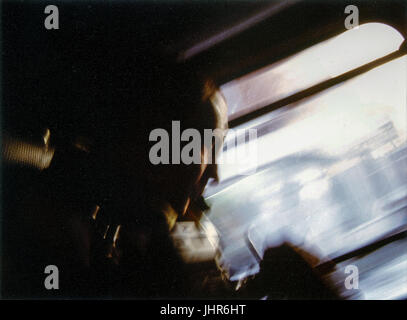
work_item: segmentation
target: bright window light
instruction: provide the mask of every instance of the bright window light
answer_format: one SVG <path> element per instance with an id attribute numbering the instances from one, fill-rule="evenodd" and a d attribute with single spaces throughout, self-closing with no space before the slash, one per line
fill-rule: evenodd
<path id="1" fill-rule="evenodd" d="M 228 103 L 230 120 L 296 93 L 320 82 L 339 75 L 397 50 L 403 41 L 402 35 L 392 27 L 381 23 L 367 23 L 343 33 L 335 37 L 313 46 L 295 55 L 232 81 L 220 87 Z"/>

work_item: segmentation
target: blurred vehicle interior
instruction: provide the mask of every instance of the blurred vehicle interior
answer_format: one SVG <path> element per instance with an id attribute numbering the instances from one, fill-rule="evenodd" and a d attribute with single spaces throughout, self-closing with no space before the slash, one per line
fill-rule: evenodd
<path id="1" fill-rule="evenodd" d="M 98 98 L 81 75 L 92 72 L 93 64 L 88 61 L 83 48 L 93 41 L 110 40 L 100 52 L 95 49 L 94 60 L 105 61 L 108 72 L 110 60 L 123 59 L 123 70 L 131 57 L 136 60 L 147 50 L 156 50 L 215 79 L 228 103 L 229 128 L 238 133 L 251 128 L 257 129 L 256 152 L 249 155 L 246 163 L 240 165 L 223 163 L 219 165 L 219 184 L 212 181 L 206 187 L 204 197 L 209 207 L 201 221 L 202 231 L 195 230 L 188 222 L 179 222 L 172 234 L 188 262 L 204 269 L 203 262 L 214 259 L 226 278 L 237 282 L 259 272 L 259 264 L 267 247 L 289 241 L 299 248 L 317 253 L 320 258 L 312 267 L 322 270 L 330 260 L 336 263 L 336 268 L 325 273 L 325 278 L 334 283 L 345 299 L 407 299 L 407 48 L 405 40 L 407 31 L 407 6 L 404 1 L 353 1 L 359 10 L 359 26 L 349 30 L 344 27 L 346 1 L 312 1 L 290 0 L 282 1 L 195 3 L 83 2 L 62 2 L 59 9 L 70 8 L 68 15 L 61 15 L 61 28 L 58 35 L 41 30 L 42 24 L 30 19 L 30 15 L 43 9 L 39 3 L 7 2 L 3 4 L 3 52 L 2 127 L 3 137 L 3 237 L 7 236 L 8 218 L 29 184 L 38 177 L 38 173 L 27 166 L 45 170 L 52 160 L 52 148 L 43 148 L 49 137 L 65 142 L 57 133 L 62 128 L 71 133 L 70 141 L 84 140 L 92 123 L 78 121 L 88 110 L 89 101 Z M 228 142 L 236 137 L 232 134 L 226 136 L 221 158 L 233 152 L 249 150 L 252 140 L 244 139 L 231 147 Z M 348 290 L 343 286 L 348 264 L 359 268 L 359 290 Z M 23 141 L 39 146 L 37 160 L 25 159 Z M 83 95 L 76 105 L 67 105 L 62 100 L 65 92 Z M 130 45 L 132 53 L 122 57 L 120 49 Z M 112 112 L 100 101 L 102 114 Z M 97 31 L 90 32 L 92 23 L 99 25 Z M 38 83 L 38 77 L 47 83 Z"/>

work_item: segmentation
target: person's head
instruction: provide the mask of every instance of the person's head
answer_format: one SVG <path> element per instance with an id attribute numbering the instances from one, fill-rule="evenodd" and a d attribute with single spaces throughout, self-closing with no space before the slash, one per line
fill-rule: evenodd
<path id="1" fill-rule="evenodd" d="M 158 99 L 166 99 L 160 105 L 169 111 L 161 115 L 162 126 L 169 134 L 169 139 L 171 147 L 169 156 L 170 164 L 150 165 L 149 177 L 163 201 L 168 201 L 179 214 L 185 213 L 191 201 L 195 200 L 202 194 L 209 179 L 218 179 L 216 161 L 223 143 L 227 128 L 227 107 L 226 102 L 218 87 L 209 79 L 201 79 L 187 69 L 182 70 L 175 70 L 173 74 L 169 75 L 171 78 L 170 82 L 175 81 L 176 83 L 169 85 L 169 91 Z M 179 149 L 174 151 L 179 153 L 179 163 L 174 163 L 174 152 L 172 143 L 179 139 Z M 194 158 L 194 153 L 198 148 L 188 148 L 188 146 L 195 146 L 199 144 L 199 156 Z M 174 123 L 179 126 L 179 133 L 174 132 Z M 199 133 L 199 139 L 195 136 L 188 134 L 192 132 Z M 184 158 L 186 154 L 191 157 Z M 187 162 L 193 158 L 192 163 Z M 158 143 L 154 141 L 150 145 Z"/>
<path id="2" fill-rule="evenodd" d="M 218 87 L 212 81 L 196 75 L 195 70 L 183 66 L 155 64 L 149 67 L 144 66 L 144 72 L 136 78 L 143 82 L 133 83 L 134 89 L 130 99 L 122 102 L 127 108 L 119 108 L 112 119 L 113 129 L 109 134 L 109 152 L 113 157 L 114 167 L 120 167 L 120 174 L 124 174 L 128 182 L 127 187 L 131 188 L 131 183 L 140 181 L 145 184 L 149 193 L 153 193 L 152 199 L 156 202 L 168 202 L 178 213 L 184 214 L 190 202 L 201 195 L 208 180 L 212 178 L 217 179 L 217 168 L 214 155 L 219 153 L 227 127 L 227 108 L 225 100 Z M 193 129 L 195 133 L 199 132 L 200 141 L 192 142 L 200 144 L 199 161 L 194 160 L 192 164 L 184 162 L 182 153 L 185 146 L 190 144 L 194 137 L 188 136 L 189 140 L 182 135 L 187 129 Z M 158 143 L 164 145 L 168 142 L 167 148 L 160 148 L 157 155 L 170 161 L 162 161 L 158 163 L 152 163 L 150 155 L 152 148 Z M 157 129 L 168 134 L 168 140 L 158 136 L 152 138 L 152 132 Z M 205 143 L 205 130 L 212 130 L 215 136 Z M 173 129 L 174 121 L 179 128 L 179 137 Z M 179 150 L 173 146 L 174 142 L 179 144 Z M 179 158 L 179 162 L 174 161 L 174 156 Z M 196 147 L 194 151 L 190 150 L 189 154 L 196 152 Z"/>

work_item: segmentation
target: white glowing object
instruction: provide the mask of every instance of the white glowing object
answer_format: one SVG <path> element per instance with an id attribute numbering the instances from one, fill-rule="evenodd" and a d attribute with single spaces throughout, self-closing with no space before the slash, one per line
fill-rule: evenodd
<path id="1" fill-rule="evenodd" d="M 300 194 L 301 199 L 305 200 L 306 199 L 310 200 L 308 199 L 314 200 L 319 199 L 325 192 L 329 190 L 330 185 L 328 180 L 324 179 L 325 180 L 318 180 L 307 184 L 301 189 Z"/>

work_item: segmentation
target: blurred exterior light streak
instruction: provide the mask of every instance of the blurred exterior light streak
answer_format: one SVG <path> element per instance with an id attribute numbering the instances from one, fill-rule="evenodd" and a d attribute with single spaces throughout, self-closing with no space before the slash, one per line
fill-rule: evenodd
<path id="1" fill-rule="evenodd" d="M 319 170 L 315 168 L 309 168 L 296 175 L 296 179 L 302 184 L 305 184 L 320 177 L 322 174 L 323 173 Z"/>
<path id="2" fill-rule="evenodd" d="M 255 174 L 238 179 L 239 171 L 233 166 L 219 165 L 220 184 L 207 189 L 210 210 L 209 217 L 220 231 L 222 242 L 220 260 L 231 278 L 238 280 L 256 271 L 256 261 L 241 238 L 249 237 L 260 257 L 266 246 L 275 245 L 288 240 L 300 248 L 314 247 L 323 260 L 342 256 L 393 236 L 406 228 L 407 146 L 407 56 L 404 55 L 317 94 L 239 125 L 240 129 L 257 128 L 259 133 L 257 139 L 257 166 L 262 169 Z M 351 30 L 278 63 L 233 81 L 223 86 L 232 104 L 231 118 L 239 116 L 238 112 L 250 112 L 267 104 L 272 99 L 278 100 L 319 81 L 318 77 L 332 77 L 398 49 L 403 40 L 398 31 L 384 24 L 370 23 Z M 343 276 L 344 269 L 349 262 L 360 268 L 360 292 L 344 292 L 349 299 L 390 299 L 407 297 L 407 275 L 405 246 L 405 239 L 395 242 L 392 237 L 390 244 L 347 260 L 337 265 L 338 270 L 328 277 Z M 362 36 L 369 40 L 358 42 Z M 284 74 L 275 73 L 280 68 Z"/>
<path id="3" fill-rule="evenodd" d="M 266 196 L 272 196 L 274 192 L 275 193 L 280 191 L 282 187 L 282 183 L 280 182 L 272 184 L 271 185 L 266 187 L 263 189 L 257 191 L 255 195 L 257 197 L 262 198 Z"/>
<path id="4" fill-rule="evenodd" d="M 393 28 L 381 23 L 367 23 L 313 46 L 285 59 L 225 84 L 221 88 L 229 107 L 229 120 L 230 120 L 307 88 L 318 83 L 351 70 L 375 59 L 396 51 L 404 40 L 401 34 Z"/>
<path id="5" fill-rule="evenodd" d="M 398 134 L 398 144 L 403 143 L 407 136 L 407 106 L 406 102 L 407 90 L 407 57 L 403 56 L 332 89 L 326 91 L 319 95 L 306 100 L 300 107 L 304 112 L 303 117 L 295 115 L 295 120 L 285 127 L 257 137 L 257 164 L 252 163 L 246 168 L 251 169 L 265 165 L 270 162 L 302 150 L 316 149 L 330 155 L 341 155 L 354 145 L 361 141 L 379 127 L 390 121 Z M 219 177 L 221 181 L 237 175 L 243 168 L 225 163 L 219 165 Z M 289 122 L 293 112 L 288 111 L 284 115 Z M 239 145 L 235 148 L 245 148 Z M 377 155 L 379 151 L 375 151 Z"/>
<path id="6" fill-rule="evenodd" d="M 307 184 L 301 189 L 300 194 L 301 199 L 305 200 L 306 199 L 316 200 L 318 199 L 329 189 L 330 185 L 328 180 L 324 179 L 323 180 L 319 180 L 311 182 Z"/>

